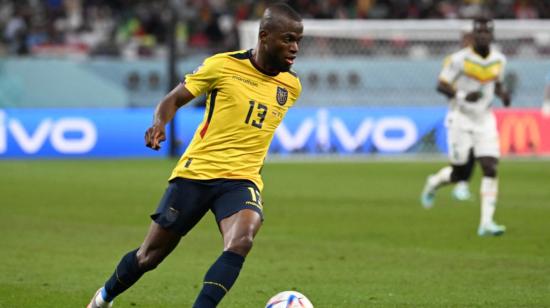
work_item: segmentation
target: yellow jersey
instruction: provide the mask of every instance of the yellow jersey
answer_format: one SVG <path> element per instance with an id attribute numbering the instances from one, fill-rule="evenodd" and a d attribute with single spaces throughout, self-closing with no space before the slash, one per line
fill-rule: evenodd
<path id="1" fill-rule="evenodd" d="M 206 92 L 207 98 L 204 118 L 197 129 L 191 142 L 173 170 L 170 179 L 178 177 L 201 180 L 216 179 L 233 179 L 250 180 L 262 191 L 263 185 L 260 172 L 276 129 L 282 121 L 289 108 L 293 106 L 301 92 L 301 84 L 296 74 L 292 71 L 271 75 L 261 70 L 252 60 L 252 50 L 216 54 L 206 59 L 198 69 L 185 77 L 185 88 L 196 97 Z"/>

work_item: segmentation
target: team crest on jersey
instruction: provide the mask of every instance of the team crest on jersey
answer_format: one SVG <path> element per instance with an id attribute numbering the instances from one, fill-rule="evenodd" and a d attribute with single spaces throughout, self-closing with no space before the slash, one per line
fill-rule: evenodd
<path id="1" fill-rule="evenodd" d="M 286 102 L 288 98 L 288 92 L 285 88 L 277 87 L 277 92 L 276 97 L 278 104 L 282 106 L 285 105 Z"/>

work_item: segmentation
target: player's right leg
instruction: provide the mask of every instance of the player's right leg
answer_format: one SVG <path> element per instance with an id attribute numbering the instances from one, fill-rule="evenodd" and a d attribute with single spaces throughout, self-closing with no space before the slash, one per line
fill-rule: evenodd
<path id="1" fill-rule="evenodd" d="M 496 207 L 498 192 L 497 168 L 498 158 L 494 157 L 478 157 L 483 171 L 483 177 L 481 183 L 481 187 L 480 191 L 481 195 L 481 209 L 480 224 L 478 230 L 478 236 L 492 235 L 496 236 L 501 235 L 506 231 L 506 227 L 498 224 L 494 221 L 494 215 Z"/>
<path id="2" fill-rule="evenodd" d="M 109 307 L 114 298 L 130 287 L 146 272 L 156 268 L 172 251 L 177 245 L 183 235 L 193 228 L 209 209 L 204 203 L 209 202 L 208 186 L 201 182 L 178 178 L 171 181 L 163 196 L 155 213 L 150 216 L 153 220 L 145 240 L 139 248 L 129 252 L 123 257 L 112 275 L 92 299 L 87 308 L 97 308 Z"/>
<path id="3" fill-rule="evenodd" d="M 454 127 L 448 129 L 447 143 L 448 145 L 448 156 L 452 166 L 447 166 L 441 169 L 436 173 L 428 176 L 421 194 L 421 203 L 424 208 L 430 208 L 434 205 L 435 195 L 437 189 L 450 183 L 455 183 L 463 179 L 467 173 L 467 164 L 473 142 L 471 134 L 467 131 Z"/>
<path id="4" fill-rule="evenodd" d="M 481 182 L 480 192 L 481 196 L 481 211 L 480 224 L 478 230 L 478 235 L 482 236 L 489 235 L 502 235 L 506 230 L 505 226 L 497 224 L 493 218 L 496 208 L 498 196 L 498 185 L 497 168 L 500 155 L 500 145 L 496 123 L 493 116 L 493 121 L 486 122 L 488 124 L 476 134 L 474 143 L 475 153 L 481 167 L 483 175 Z"/>
<path id="5" fill-rule="evenodd" d="M 436 173 L 428 176 L 421 194 L 421 203 L 424 208 L 429 208 L 433 207 L 435 199 L 435 193 L 438 188 L 447 184 L 451 182 L 451 176 L 453 168 L 450 166 L 445 166 Z"/>
<path id="6" fill-rule="evenodd" d="M 154 221 L 151 224 L 149 231 L 142 245 L 137 249 L 131 251 L 124 255 L 112 275 L 107 281 L 104 286 L 97 291 L 87 308 L 98 308 L 111 307 L 113 299 L 137 282 L 144 273 L 157 267 L 170 253 L 177 245 L 182 237 L 179 233 L 165 229 Z"/>

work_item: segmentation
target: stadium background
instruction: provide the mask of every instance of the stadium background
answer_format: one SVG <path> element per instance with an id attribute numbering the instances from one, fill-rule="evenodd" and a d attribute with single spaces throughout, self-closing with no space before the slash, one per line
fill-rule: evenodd
<path id="1" fill-rule="evenodd" d="M 498 112 L 503 138 L 503 152 L 528 155 L 550 154 L 550 142 L 544 133 L 550 124 L 538 114 L 549 69 L 550 38 L 547 6 L 541 1 L 298 1 L 294 5 L 307 19 L 305 37 L 295 69 L 299 72 L 304 90 L 299 105 L 309 109 L 292 113 L 277 134 L 271 151 L 279 153 L 401 154 L 442 153 L 446 151 L 445 132 L 442 126 L 446 102 L 434 89 L 443 58 L 459 48 L 461 33 L 469 27 L 467 19 L 487 9 L 500 18 L 518 18 L 497 21 L 497 46 L 510 58 L 507 78 L 514 87 L 514 112 Z M 153 156 L 164 155 L 142 149 L 138 137 L 151 109 L 166 92 L 171 82 L 167 61 L 172 12 L 176 13 L 175 22 L 176 79 L 180 80 L 211 53 L 253 47 L 257 30 L 257 18 L 267 3 L 262 1 L 225 2 L 221 1 L 72 1 L 3 1 L 0 10 L 3 41 L 0 50 L 5 55 L 0 62 L 0 135 L 0 156 L 5 157 L 67 157 Z M 200 110 L 194 110 L 178 116 L 175 134 L 179 154 L 183 151 L 202 115 Z M 129 124 L 124 132 L 117 131 L 105 115 L 115 111 L 118 120 Z M 200 107 L 204 99 L 200 98 L 193 104 Z M 65 108 L 53 111 L 43 108 Z"/>
<path id="2" fill-rule="evenodd" d="M 289 113 L 274 139 L 265 171 L 268 224 L 260 236 L 249 274 L 245 274 L 223 307 L 258 307 L 279 290 L 295 288 L 307 294 L 318 307 L 418 306 L 549 306 L 548 237 L 549 193 L 550 117 L 539 112 L 550 69 L 550 2 L 521 0 L 418 0 L 301 0 L 288 2 L 305 17 L 305 36 L 295 67 L 305 88 L 296 108 Z M 154 106 L 170 87 L 170 28 L 174 24 L 175 76 L 180 80 L 212 53 L 253 47 L 259 16 L 269 1 L 180 0 L 169 1 L 35 0 L 0 0 L 0 201 L 0 213 L 7 221 L 0 229 L 5 236 L 0 273 L 0 307 L 70 307 L 85 301 L 114 265 L 120 253 L 134 247 L 144 232 L 147 215 L 156 203 L 173 163 L 168 145 L 157 153 L 143 147 L 143 133 L 150 123 Z M 514 86 L 513 108 L 504 110 L 495 100 L 503 153 L 500 215 L 512 227 L 506 241 L 486 244 L 473 237 L 478 213 L 476 198 L 465 206 L 439 207 L 429 214 L 420 211 L 417 201 L 424 177 L 445 163 L 445 132 L 443 124 L 447 101 L 434 90 L 444 56 L 460 48 L 461 34 L 469 28 L 469 18 L 488 11 L 496 18 L 496 46 L 508 56 L 507 85 Z M 162 269 L 118 302 L 119 306 L 168 307 L 191 303 L 197 282 L 219 247 L 212 222 L 204 222 L 185 246 L 202 248 L 176 252 L 166 266 L 180 275 Z M 176 152 L 181 154 L 202 117 L 204 98 L 199 98 L 178 113 L 175 123 Z M 190 284 L 182 290 L 166 286 L 168 280 Z M 164 295 L 150 298 L 139 294 L 152 289 Z M 457 205 L 448 195 L 440 197 L 443 204 Z M 294 251 L 280 261 L 280 250 Z M 480 179 L 474 178 L 471 188 L 476 191 Z M 87 250 L 90 246 L 97 253 L 91 258 Z"/>

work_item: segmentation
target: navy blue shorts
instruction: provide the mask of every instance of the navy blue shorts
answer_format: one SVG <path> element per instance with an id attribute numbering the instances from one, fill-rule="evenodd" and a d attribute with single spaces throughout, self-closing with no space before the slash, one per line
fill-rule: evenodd
<path id="1" fill-rule="evenodd" d="M 262 201 L 261 196 L 259 191 L 253 182 L 246 180 L 215 179 L 211 180 L 196 180 L 181 178 L 176 178 L 171 180 L 155 212 L 151 217 L 154 221 L 164 228 L 170 230 L 180 233 L 183 236 L 197 224 L 210 209 L 214 214 L 217 222 L 238 212 L 244 209 L 250 209 L 259 213 L 263 221 Z"/>

